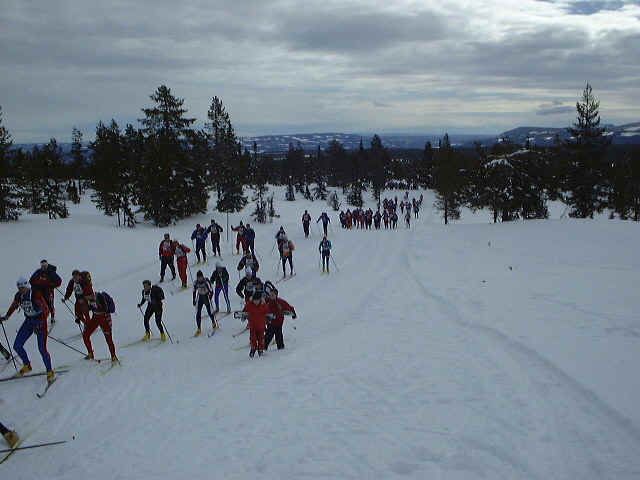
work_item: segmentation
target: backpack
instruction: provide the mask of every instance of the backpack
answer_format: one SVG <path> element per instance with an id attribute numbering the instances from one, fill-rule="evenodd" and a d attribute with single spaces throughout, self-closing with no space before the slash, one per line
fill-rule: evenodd
<path id="1" fill-rule="evenodd" d="M 105 305 L 106 309 L 106 313 L 111 314 L 115 313 L 115 304 L 113 298 L 107 293 L 103 291 L 101 294 L 104 300 Z"/>

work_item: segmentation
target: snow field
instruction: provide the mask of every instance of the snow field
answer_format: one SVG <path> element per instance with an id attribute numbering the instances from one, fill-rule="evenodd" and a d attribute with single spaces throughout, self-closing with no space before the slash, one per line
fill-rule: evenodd
<path id="1" fill-rule="evenodd" d="M 630 222 L 557 220 L 487 224 L 488 213 L 463 213 L 462 221 L 445 227 L 432 207 L 433 193 L 426 192 L 420 219 L 407 232 L 402 223 L 397 231 L 341 231 L 338 218 L 323 202 L 277 202 L 281 219 L 270 225 L 254 225 L 262 280 L 276 280 L 277 253 L 270 254 L 276 231 L 282 224 L 295 244 L 294 261 L 297 277 L 277 285 L 281 296 L 297 308 L 298 320 L 285 320 L 285 350 L 251 360 L 240 347 L 249 337 L 231 338 L 243 326 L 230 315 L 221 319 L 222 329 L 211 338 L 192 338 L 195 323 L 190 291 L 170 295 L 167 282 L 164 321 L 177 344 L 118 347 L 142 337 L 143 325 L 137 307 L 143 278 L 158 281 L 157 247 L 165 231 L 142 225 L 134 230 L 118 229 L 87 202 L 73 208 L 71 219 L 51 222 L 41 216 L 25 216 L 19 223 L 0 225 L 6 248 L 0 253 L 4 270 L 0 283 L 6 309 L 15 290 L 15 278 L 32 273 L 42 257 L 57 265 L 65 286 L 74 267 L 91 270 L 95 290 L 106 290 L 115 298 L 114 337 L 123 365 L 102 376 L 98 372 L 107 366 L 85 363 L 79 355 L 51 341 L 48 345 L 55 365 L 71 364 L 71 371 L 60 378 L 43 401 L 35 398 L 44 380 L 23 380 L 1 384 L 0 394 L 1 419 L 23 433 L 35 429 L 28 442 L 76 438 L 62 446 L 16 453 L 0 470 L 8 478 L 85 478 L 104 479 L 211 478 L 242 479 L 265 475 L 271 478 L 541 478 L 639 478 L 640 384 L 636 374 L 640 328 L 635 311 L 639 261 L 635 254 L 639 226 Z M 322 225 L 313 223 L 314 237 L 304 240 L 299 218 L 307 207 L 314 221 L 326 209 L 334 222 L 329 234 L 340 271 L 320 274 L 317 249 Z M 224 262 L 228 269 L 233 310 L 242 305 L 235 293 L 237 257 L 229 254 L 236 235 L 230 235 L 231 243 L 222 245 Z M 55 336 L 65 340 L 79 333 L 58 296 Z M 200 216 L 166 230 L 187 245 L 195 223 L 208 224 L 211 216 Z M 91 337 L 97 358 L 109 356 L 101 332 Z M 26 346 L 36 371 L 43 367 L 33 339 Z M 23 318 L 17 312 L 6 325 L 12 339 Z M 551 217 L 558 218 L 563 208 L 554 204 Z M 209 277 L 215 259 L 202 268 Z M 213 215 L 226 230 L 225 217 Z M 276 199 L 284 199 L 284 191 L 277 188 Z M 81 338 L 70 343 L 83 350 Z"/>

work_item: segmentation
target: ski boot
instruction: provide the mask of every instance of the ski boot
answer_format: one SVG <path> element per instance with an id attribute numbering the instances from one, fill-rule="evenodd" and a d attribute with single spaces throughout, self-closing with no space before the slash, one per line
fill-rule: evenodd
<path id="1" fill-rule="evenodd" d="M 94 354 L 93 352 L 89 352 L 84 358 L 86 360 L 94 360 Z"/>
<path id="2" fill-rule="evenodd" d="M 161 341 L 164 342 L 165 342 L 167 338 L 165 332 L 162 332 L 161 335 Z"/>
<path id="3" fill-rule="evenodd" d="M 195 337 L 197 337 L 201 335 L 201 328 L 198 328 L 195 333 L 194 336 Z"/>
<path id="4" fill-rule="evenodd" d="M 253 358 L 255 354 L 256 350 L 255 349 L 251 349 L 249 355 L 249 357 Z"/>
<path id="5" fill-rule="evenodd" d="M 32 368 L 30 364 L 25 364 L 20 370 L 17 375 L 18 376 L 22 376 L 26 374 L 27 373 L 32 371 Z"/>
<path id="6" fill-rule="evenodd" d="M 116 355 L 113 355 L 111 358 L 112 365 L 113 364 L 119 364 L 120 362 Z"/>
<path id="7" fill-rule="evenodd" d="M 12 449 L 16 446 L 19 440 L 19 436 L 13 431 L 7 431 L 3 436 L 9 445 Z"/>
<path id="8" fill-rule="evenodd" d="M 264 353 L 263 350 L 258 350 L 258 356 L 261 357 L 262 357 Z"/>
<path id="9" fill-rule="evenodd" d="M 50 384 L 54 382 L 56 380 L 55 373 L 53 370 L 49 370 L 48 372 L 47 370 L 47 382 Z"/>
<path id="10" fill-rule="evenodd" d="M 150 332 L 146 332 L 145 335 L 142 340 L 146 342 L 150 341 L 151 339 L 151 334 Z"/>

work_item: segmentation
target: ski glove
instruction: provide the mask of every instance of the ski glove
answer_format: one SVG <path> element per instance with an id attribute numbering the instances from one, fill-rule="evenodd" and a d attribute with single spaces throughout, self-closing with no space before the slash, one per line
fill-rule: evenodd
<path id="1" fill-rule="evenodd" d="M 7 318 L 6 316 L 0 316 L 0 323 L 4 322 Z"/>

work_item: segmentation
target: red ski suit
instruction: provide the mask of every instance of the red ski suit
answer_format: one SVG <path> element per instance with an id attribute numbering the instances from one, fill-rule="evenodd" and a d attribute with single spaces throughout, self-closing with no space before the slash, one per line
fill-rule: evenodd
<path id="1" fill-rule="evenodd" d="M 176 253 L 178 272 L 183 286 L 187 287 L 187 273 L 188 259 L 187 254 L 192 251 L 186 246 L 175 242 L 174 250 Z"/>
<path id="2" fill-rule="evenodd" d="M 112 358 L 116 356 L 115 347 L 112 337 L 112 322 L 111 315 L 107 313 L 94 311 L 92 318 L 86 324 L 83 334 L 83 340 L 89 354 L 93 354 L 92 344 L 90 338 L 94 331 L 99 327 L 102 329 L 104 335 L 110 351 Z"/>
<path id="3" fill-rule="evenodd" d="M 249 324 L 251 349 L 260 351 L 264 350 L 264 341 L 266 325 L 267 322 L 266 315 L 270 313 L 269 306 L 262 301 L 256 305 L 252 300 L 248 301 L 243 310 L 244 312 L 248 312 L 249 316 L 248 322 Z"/>
<path id="4" fill-rule="evenodd" d="M 90 321 L 89 308 L 86 297 L 94 295 L 94 293 L 90 279 L 90 276 L 87 274 L 88 279 L 81 277 L 80 282 L 75 282 L 72 277 L 67 286 L 64 299 L 65 301 L 69 299 L 74 292 L 76 297 L 75 306 L 75 314 L 76 318 L 86 324 Z"/>
<path id="5" fill-rule="evenodd" d="M 282 327 L 284 320 L 284 311 L 290 311 L 295 315 L 296 313 L 294 308 L 284 300 L 280 298 L 270 299 L 266 302 L 269 307 L 271 313 L 275 314 L 275 318 L 271 321 L 271 325 L 277 327 Z"/>

